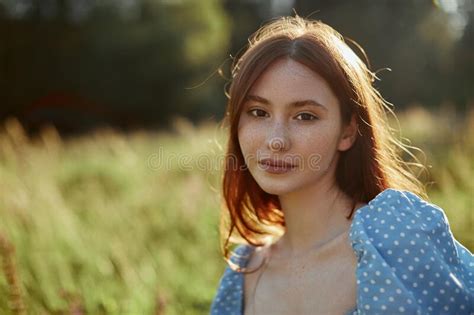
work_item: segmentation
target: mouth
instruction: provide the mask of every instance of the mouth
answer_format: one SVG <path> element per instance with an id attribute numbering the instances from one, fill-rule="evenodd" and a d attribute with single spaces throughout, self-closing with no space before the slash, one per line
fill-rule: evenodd
<path id="1" fill-rule="evenodd" d="M 264 159 L 258 162 L 261 167 L 265 170 L 271 173 L 282 173 L 290 171 L 297 167 L 295 166 L 297 165 L 280 160 Z"/>

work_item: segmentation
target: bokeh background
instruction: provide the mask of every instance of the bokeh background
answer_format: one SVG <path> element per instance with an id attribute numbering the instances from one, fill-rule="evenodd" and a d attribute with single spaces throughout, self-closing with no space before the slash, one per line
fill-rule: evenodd
<path id="1" fill-rule="evenodd" d="M 299 14 L 326 22 L 364 48 L 372 70 L 378 73 L 377 87 L 396 113 L 399 120 L 392 119 L 393 127 L 402 129 L 398 134 L 408 144 L 418 148 L 412 152 L 427 169 L 413 168 L 427 188 L 430 199 L 445 210 L 455 237 L 470 250 L 474 251 L 474 107 L 474 0 L 351 1 L 283 0 L 0 0 L 0 251 L 2 263 L 0 274 L 0 314 L 207 314 L 225 264 L 221 257 L 218 238 L 221 164 L 225 145 L 225 135 L 218 124 L 225 110 L 225 87 L 229 82 L 231 61 L 246 44 L 248 38 L 262 23 L 278 16 Z M 405 154 L 406 161 L 417 162 Z"/>

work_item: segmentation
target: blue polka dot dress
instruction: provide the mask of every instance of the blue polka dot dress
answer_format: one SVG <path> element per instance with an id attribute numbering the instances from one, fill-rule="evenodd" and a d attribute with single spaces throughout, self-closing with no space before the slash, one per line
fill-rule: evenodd
<path id="1" fill-rule="evenodd" d="M 349 232 L 350 241 L 358 261 L 356 270 L 357 288 L 357 300 L 355 309 L 348 311 L 347 315 L 358 314 L 474 314 L 474 256 L 454 238 L 444 211 L 436 205 L 429 203 L 412 193 L 393 189 L 385 189 L 366 205 L 356 210 Z M 210 310 L 210 315 L 223 314 L 242 315 L 244 310 L 243 289 L 243 274 L 233 271 L 227 266 L 222 276 Z M 244 267 L 254 247 L 249 245 L 239 245 L 231 258 L 233 262 Z"/>

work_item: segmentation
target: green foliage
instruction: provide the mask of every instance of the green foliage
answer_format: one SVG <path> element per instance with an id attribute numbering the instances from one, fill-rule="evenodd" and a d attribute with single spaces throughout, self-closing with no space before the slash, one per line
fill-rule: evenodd
<path id="1" fill-rule="evenodd" d="M 225 138 L 216 125 L 208 124 L 196 127 L 184 120 L 175 120 L 174 131 L 167 133 L 136 132 L 125 135 L 105 128 L 83 137 L 63 139 L 52 128 L 44 129 L 38 138 L 28 139 L 17 121 L 9 120 L 0 136 L 0 233 L 14 245 L 16 252 L 14 257 L 25 304 L 29 314 L 70 314 L 79 309 L 88 314 L 206 314 L 225 265 L 220 256 L 218 238 L 220 173 L 219 168 Z M 417 108 L 400 115 L 403 134 L 425 151 L 428 165 L 433 165 L 428 181 L 436 182 L 428 187 L 431 199 L 446 211 L 455 237 L 472 251 L 474 244 L 471 233 L 474 221 L 472 199 L 474 167 L 471 157 L 474 153 L 474 113 L 464 119 L 441 112 L 433 114 Z M 0 313 L 9 314 L 9 289 L 2 270 L 0 278 Z M 188 171 L 176 156 L 189 156 L 193 161 Z M 198 157 L 206 157 L 209 164 L 195 164 Z M 460 129 L 451 129 L 455 124 Z"/>
<path id="2" fill-rule="evenodd" d="M 202 112 L 216 112 L 218 94 L 222 95 L 221 82 L 213 81 L 192 90 L 186 89 L 200 84 L 225 60 L 230 34 L 228 19 L 220 1 L 169 1 L 149 0 L 127 1 L 91 1 L 83 3 L 84 9 L 67 1 L 52 0 L 47 2 L 35 1 L 30 14 L 18 19 L 0 16 L 0 34 L 4 39 L 0 44 L 0 53 L 9 63 L 0 76 L 3 88 L 0 93 L 4 108 L 0 109 L 0 117 L 11 111 L 26 121 L 46 115 L 40 119 L 65 124 L 78 129 L 106 121 L 114 125 L 126 126 L 165 124 L 171 116 L 178 114 L 195 117 Z M 58 5 L 63 2 L 54 16 L 46 17 L 41 14 Z M 52 97 L 59 93 L 69 97 L 58 104 Z M 45 109 L 53 108 L 56 116 L 50 114 Z M 3 4 L 13 10 L 15 4 Z M 39 101 L 41 105 L 31 106 Z M 70 113 L 76 111 L 81 115 Z"/>

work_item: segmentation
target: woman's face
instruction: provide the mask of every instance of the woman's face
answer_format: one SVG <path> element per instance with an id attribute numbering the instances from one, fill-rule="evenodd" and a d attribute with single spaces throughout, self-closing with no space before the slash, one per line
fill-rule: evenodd
<path id="1" fill-rule="evenodd" d="M 248 169 L 261 188 L 269 194 L 281 195 L 309 187 L 325 179 L 333 180 L 339 151 L 347 150 L 352 143 L 345 135 L 341 122 L 339 102 L 324 79 L 319 75 L 303 65 L 290 59 L 280 59 L 271 64 L 251 88 L 243 107 L 239 120 L 238 135 L 240 146 Z"/>

